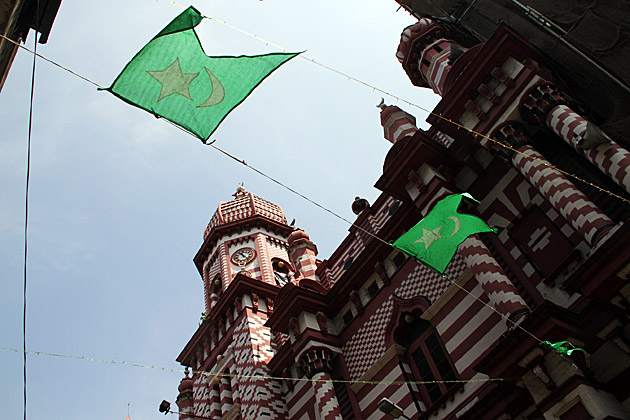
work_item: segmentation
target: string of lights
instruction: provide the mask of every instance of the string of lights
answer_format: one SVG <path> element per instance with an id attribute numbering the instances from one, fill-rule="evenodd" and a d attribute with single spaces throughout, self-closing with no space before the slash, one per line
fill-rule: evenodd
<path id="1" fill-rule="evenodd" d="M 208 377 L 224 377 L 244 379 L 272 381 L 307 382 L 328 382 L 331 380 L 325 379 L 317 379 L 304 377 L 298 378 L 274 376 L 262 376 L 255 374 L 243 374 L 197 370 L 190 370 L 186 368 L 171 368 L 146 364 L 137 363 L 113 360 L 107 360 L 88 357 L 28 350 L 23 350 L 2 346 L 0 346 L 0 350 L 22 353 L 40 356 L 46 356 L 72 359 L 104 364 L 122 365 L 140 368 L 153 369 L 178 373 L 188 374 L 189 373 L 202 375 Z M 371 380 L 351 380 L 333 379 L 332 382 L 352 384 L 379 385 L 379 384 L 392 385 L 424 384 L 453 383 L 509 382 L 519 379 L 517 378 L 507 377 L 505 378 L 486 378 L 450 380 L 422 381 Z"/>

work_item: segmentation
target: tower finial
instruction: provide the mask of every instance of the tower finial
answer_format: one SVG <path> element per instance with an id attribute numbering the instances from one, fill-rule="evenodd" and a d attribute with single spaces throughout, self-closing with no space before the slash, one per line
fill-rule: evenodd
<path id="1" fill-rule="evenodd" d="M 388 106 L 385 103 L 384 97 L 383 99 L 382 97 L 380 102 L 377 106 L 377 108 L 381 108 L 379 109 L 383 110 Z"/>
<path id="2" fill-rule="evenodd" d="M 244 182 L 241 182 L 237 187 L 235 194 L 232 195 L 235 197 L 236 197 L 245 193 Z"/>

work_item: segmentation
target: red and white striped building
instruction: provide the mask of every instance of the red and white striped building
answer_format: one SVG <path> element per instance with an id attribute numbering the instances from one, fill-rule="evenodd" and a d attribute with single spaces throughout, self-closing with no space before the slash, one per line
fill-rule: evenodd
<path id="1" fill-rule="evenodd" d="M 204 234 L 204 242 L 194 260 L 203 279 L 206 307 L 202 323 L 177 359 L 192 372 L 181 381 L 177 402 L 182 419 L 352 420 L 390 418 L 376 407 L 386 397 L 410 419 L 630 419 L 630 272 L 629 223 L 630 160 L 626 139 L 614 138 L 598 127 L 597 111 L 557 86 L 570 86 L 543 52 L 507 26 L 500 25 L 486 38 L 440 20 L 424 17 L 403 32 L 397 56 L 414 85 L 431 88 L 443 98 L 429 118 L 431 130 L 417 130 L 415 118 L 398 107 L 381 105 L 381 120 L 385 137 L 392 145 L 375 186 L 383 192 L 371 206 L 356 202 L 357 220 L 335 252 L 322 261 L 317 259 L 317 248 L 307 233 L 289 226 L 280 207 L 239 188 L 232 201 L 220 203 Z M 461 244 L 443 277 L 388 245 L 424 217 L 439 199 L 450 193 L 470 192 L 480 203 L 464 202 L 459 210 L 480 216 L 498 231 L 474 235 Z M 587 351 L 563 356 L 540 345 L 540 341 L 568 341 Z M 610 194 L 596 189 L 581 180 L 604 187 Z"/>

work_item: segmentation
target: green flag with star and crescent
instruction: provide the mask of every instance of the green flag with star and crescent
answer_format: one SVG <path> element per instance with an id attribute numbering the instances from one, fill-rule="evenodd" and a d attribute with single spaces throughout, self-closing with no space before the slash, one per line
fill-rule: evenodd
<path id="1" fill-rule="evenodd" d="M 192 5 L 177 17 L 135 55 L 107 90 L 127 102 L 181 126 L 205 142 L 227 115 L 237 106 L 270 74 L 281 65 L 300 53 L 276 53 L 254 56 L 206 56 L 194 28 L 204 18 Z"/>
<path id="2" fill-rule="evenodd" d="M 396 248 L 414 257 L 439 273 L 443 273 L 453 257 L 459 245 L 469 236 L 476 233 L 494 231 L 481 218 L 472 215 L 459 213 L 457 210 L 463 196 L 472 198 L 469 194 L 452 194 L 437 202 L 429 214 L 391 245 Z"/>

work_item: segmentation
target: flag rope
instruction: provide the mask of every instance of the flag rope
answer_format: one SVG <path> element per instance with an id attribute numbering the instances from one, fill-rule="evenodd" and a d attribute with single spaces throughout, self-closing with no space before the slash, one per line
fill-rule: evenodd
<path id="1" fill-rule="evenodd" d="M 144 364 L 113 360 L 105 360 L 88 357 L 29 350 L 22 350 L 4 346 L 0 346 L 0 350 L 9 351 L 18 353 L 24 352 L 32 355 L 64 358 L 78 360 L 82 360 L 94 363 L 120 365 L 124 365 L 133 367 L 159 370 L 185 374 L 189 372 L 202 375 L 206 377 L 223 377 L 260 380 L 295 381 L 300 382 L 329 382 L 353 384 L 376 385 L 382 384 L 387 385 L 429 384 L 466 383 L 496 382 L 505 381 L 515 381 L 520 379 L 516 377 L 494 378 L 488 378 L 449 380 L 421 381 L 379 380 L 369 380 L 317 379 L 304 377 L 296 378 L 277 376 L 261 376 L 258 374 L 243 374 L 220 372 L 197 370 L 190 370 L 186 368 L 173 368 Z"/>

